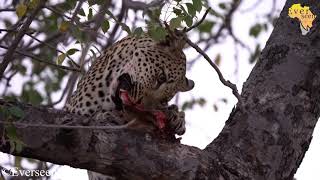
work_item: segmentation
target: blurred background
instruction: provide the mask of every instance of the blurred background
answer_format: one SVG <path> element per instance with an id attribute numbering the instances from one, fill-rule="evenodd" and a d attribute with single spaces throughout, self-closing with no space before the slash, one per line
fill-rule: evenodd
<path id="1" fill-rule="evenodd" d="M 81 74 L 71 71 L 61 69 L 61 66 L 86 71 L 90 65 L 100 54 L 103 50 L 130 33 L 139 34 L 143 31 L 159 36 L 163 35 L 163 31 L 153 22 L 152 17 L 156 17 L 179 28 L 190 26 L 202 17 L 207 6 L 213 8 L 203 23 L 188 34 L 189 38 L 203 49 L 219 67 L 225 78 L 236 84 L 240 92 L 243 83 L 247 78 L 272 32 L 275 23 L 285 3 L 285 0 L 174 0 L 137 1 L 127 0 L 95 0 L 81 1 L 69 0 L 63 1 L 49 0 L 36 16 L 15 50 L 12 61 L 8 66 L 0 83 L 0 97 L 6 99 L 17 100 L 28 103 L 61 109 L 74 90 Z M 222 85 L 216 73 L 204 59 L 192 48 L 186 47 L 184 51 L 187 57 L 187 77 L 195 81 L 195 87 L 192 91 L 178 94 L 172 99 L 171 103 L 178 104 L 180 108 L 186 112 L 187 130 L 182 137 L 182 143 L 203 149 L 219 134 L 232 109 L 237 101 L 230 89 Z M 36 7 L 40 0 L 0 0 L 0 57 L 1 61 L 24 23 Z M 51 171 L 52 177 L 43 177 L 43 179 L 87 179 L 86 170 L 76 169 L 65 166 L 61 166 L 36 160 L 12 156 L 0 152 L 0 165 L 7 168 L 16 167 L 23 169 L 45 169 Z M 320 158 L 317 154 L 320 149 L 320 130 L 316 127 L 311 145 L 295 177 L 300 180 L 309 180 L 320 179 L 320 173 L 316 168 Z M 2 173 L 5 179 L 15 179 Z M 179 23 L 173 23 L 173 19 L 179 19 Z M 195 5 L 200 2 L 200 9 Z"/>

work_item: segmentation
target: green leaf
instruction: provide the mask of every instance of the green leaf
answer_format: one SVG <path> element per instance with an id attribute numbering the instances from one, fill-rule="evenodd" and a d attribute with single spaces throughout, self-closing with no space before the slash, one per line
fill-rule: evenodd
<path id="1" fill-rule="evenodd" d="M 199 98 L 197 102 L 202 108 L 206 103 L 206 100 L 203 98 Z"/>
<path id="2" fill-rule="evenodd" d="M 68 5 L 70 9 L 75 7 L 75 6 L 77 2 L 77 0 L 66 0 L 66 2 Z"/>
<path id="3" fill-rule="evenodd" d="M 129 34 L 131 34 L 131 30 L 130 29 L 126 24 L 122 23 L 120 23 L 120 25 L 124 31 L 125 31 Z"/>
<path id="4" fill-rule="evenodd" d="M 40 0 L 31 0 L 29 6 L 31 9 L 35 9 L 38 5 L 40 2 Z"/>
<path id="5" fill-rule="evenodd" d="M 151 18 L 154 19 L 159 19 L 159 18 L 161 14 L 161 9 L 159 8 L 152 10 L 151 14 Z"/>
<path id="6" fill-rule="evenodd" d="M 215 24 L 215 22 L 205 20 L 205 21 L 201 23 L 198 27 L 199 31 L 202 32 L 210 33 L 212 29 Z"/>
<path id="7" fill-rule="evenodd" d="M 182 5 L 179 6 L 185 15 L 189 14 L 188 13 Z"/>
<path id="8" fill-rule="evenodd" d="M 144 32 L 142 28 L 143 27 L 139 27 L 135 29 L 133 33 L 136 37 L 140 37 L 143 33 Z"/>
<path id="9" fill-rule="evenodd" d="M 249 35 L 255 37 L 255 38 L 259 35 L 262 30 L 263 26 L 262 28 L 261 24 L 255 24 L 255 25 L 251 27 L 249 31 Z"/>
<path id="10" fill-rule="evenodd" d="M 159 26 L 157 27 L 151 29 L 150 28 L 148 32 L 149 34 L 154 40 L 159 41 L 165 39 L 166 35 L 167 35 L 167 31 L 162 27 Z"/>
<path id="11" fill-rule="evenodd" d="M 33 89 L 29 91 L 28 94 L 28 102 L 29 102 L 34 105 L 39 105 L 43 100 L 43 99 L 39 92 Z"/>
<path id="12" fill-rule="evenodd" d="M 193 105 L 192 103 L 187 101 L 188 102 L 184 102 L 181 109 L 182 109 L 182 111 L 186 110 L 187 109 L 192 109 Z"/>
<path id="13" fill-rule="evenodd" d="M 125 23 L 119 22 L 117 18 L 110 12 L 112 11 L 106 10 L 106 14 L 108 14 L 111 18 L 115 20 L 117 24 L 118 23 L 121 27 L 123 31 L 124 30 L 129 34 L 131 34 L 131 30 L 130 29 Z"/>
<path id="14" fill-rule="evenodd" d="M 227 104 L 228 100 L 226 98 L 222 98 L 220 99 L 223 103 Z"/>
<path id="15" fill-rule="evenodd" d="M 215 104 L 213 104 L 214 111 L 217 112 L 218 110 L 218 106 Z"/>
<path id="16" fill-rule="evenodd" d="M 220 54 L 216 54 L 218 55 L 214 58 L 216 59 L 214 60 L 216 65 L 219 66 L 221 62 L 221 55 Z"/>
<path id="17" fill-rule="evenodd" d="M 214 16 L 221 18 L 225 18 L 223 16 L 216 11 L 212 9 L 208 12 Z"/>
<path id="18" fill-rule="evenodd" d="M 88 0 L 89 7 L 90 6 L 95 5 L 96 4 L 95 0 Z"/>
<path id="19" fill-rule="evenodd" d="M 21 3 L 17 5 L 16 8 L 16 13 L 19 18 L 23 17 L 26 13 L 27 11 L 27 6 L 25 4 L 21 4 Z"/>
<path id="20" fill-rule="evenodd" d="M 65 59 L 66 55 L 66 54 L 63 53 L 61 54 L 57 57 L 56 63 L 59 65 L 61 65 Z"/>
<path id="21" fill-rule="evenodd" d="M 259 57 L 261 52 L 261 49 L 259 44 L 257 44 L 255 50 L 251 55 L 249 59 L 249 63 L 251 64 L 255 62 Z"/>
<path id="22" fill-rule="evenodd" d="M 10 147 L 10 153 L 13 153 L 15 149 L 15 142 L 14 141 L 10 141 L 9 139 Z"/>
<path id="23" fill-rule="evenodd" d="M 226 4 L 224 3 L 219 3 L 218 5 L 221 9 L 225 10 L 226 8 Z"/>
<path id="24" fill-rule="evenodd" d="M 15 146 L 16 144 L 15 149 L 15 151 L 18 153 L 22 152 L 23 148 L 23 143 L 20 141 L 15 141 Z"/>
<path id="25" fill-rule="evenodd" d="M 25 144 L 19 139 L 17 135 L 16 128 L 14 126 L 10 125 L 6 126 L 5 127 L 6 135 L 8 136 L 10 145 L 10 152 L 15 152 L 13 151 L 20 152 L 21 152 L 23 147 Z"/>
<path id="26" fill-rule="evenodd" d="M 202 0 L 192 0 L 194 9 L 198 12 L 200 12 L 202 9 Z"/>
<path id="27" fill-rule="evenodd" d="M 77 40 L 78 41 L 81 43 L 86 41 L 87 37 L 88 36 L 84 33 L 86 32 L 81 31 L 81 30 L 80 28 L 76 26 L 75 28 L 72 28 L 72 34 Z"/>
<path id="28" fill-rule="evenodd" d="M 18 140 L 16 129 L 15 127 L 10 124 L 11 125 L 6 125 L 5 127 L 5 131 L 7 132 L 6 134 L 9 138 L 11 141 L 15 141 Z"/>
<path id="29" fill-rule="evenodd" d="M 108 20 L 104 20 L 101 25 L 101 28 L 104 33 L 106 33 L 110 27 L 109 21 Z"/>
<path id="30" fill-rule="evenodd" d="M 0 107 L 0 116 L 4 117 L 5 119 L 9 117 L 10 115 L 10 111 L 9 113 L 8 108 L 1 106 Z M 4 99 L 5 100 L 11 100 L 12 97 L 5 96 Z"/>
<path id="31" fill-rule="evenodd" d="M 268 29 L 268 25 L 269 24 L 265 23 L 262 25 L 265 31 L 269 30 Z"/>
<path id="32" fill-rule="evenodd" d="M 76 49 L 77 48 L 71 48 L 73 49 L 69 49 L 67 52 L 68 55 L 72 55 L 80 50 Z"/>
<path id="33" fill-rule="evenodd" d="M 67 32 L 67 31 L 69 28 L 69 22 L 65 21 L 62 21 L 59 27 L 59 31 L 62 32 Z"/>
<path id="34" fill-rule="evenodd" d="M 91 20 L 93 16 L 92 8 L 89 8 L 89 12 L 87 17 L 89 21 L 90 20 Z"/>
<path id="35" fill-rule="evenodd" d="M 188 12 L 191 17 L 194 17 L 196 14 L 196 10 L 193 5 L 194 4 L 188 3 L 186 3 L 186 4 L 188 11 Z"/>
<path id="36" fill-rule="evenodd" d="M 14 106 L 12 108 L 11 106 L 8 110 L 11 115 L 15 117 L 20 119 L 24 117 L 25 116 L 24 112 L 21 108 Z"/>
<path id="37" fill-rule="evenodd" d="M 16 64 L 18 65 L 13 65 L 13 69 L 17 70 L 21 75 L 26 75 L 27 69 L 23 64 Z"/>
<path id="38" fill-rule="evenodd" d="M 174 13 L 178 16 L 180 16 L 182 12 L 182 10 L 174 7 L 173 10 Z"/>
<path id="39" fill-rule="evenodd" d="M 181 26 L 181 21 L 183 20 L 179 17 L 174 17 L 176 18 L 172 18 L 170 21 L 170 27 L 173 29 L 175 29 Z"/>
<path id="40" fill-rule="evenodd" d="M 83 8 L 81 8 L 79 12 L 79 16 L 80 15 L 85 17 L 86 16 L 85 12 Z"/>
<path id="41" fill-rule="evenodd" d="M 193 18 L 192 17 L 188 15 L 189 16 L 186 16 L 185 15 L 184 20 L 188 27 L 191 27 L 193 23 Z"/>

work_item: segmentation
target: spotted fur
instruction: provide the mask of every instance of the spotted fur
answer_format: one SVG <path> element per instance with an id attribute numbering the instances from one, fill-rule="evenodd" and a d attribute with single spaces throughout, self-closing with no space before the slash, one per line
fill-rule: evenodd
<path id="1" fill-rule="evenodd" d="M 190 90 L 193 86 L 193 82 L 185 77 L 186 71 L 186 58 L 182 50 L 178 51 L 169 46 L 158 43 L 146 36 L 138 38 L 133 36 L 129 36 L 116 43 L 105 51 L 100 57 L 95 60 L 87 72 L 79 82 L 76 90 L 67 103 L 65 107 L 68 111 L 82 115 L 90 116 L 101 110 L 109 111 L 114 109 L 121 110 L 121 107 L 117 107 L 116 91 L 119 84 L 119 78 L 124 74 L 128 74 L 129 87 L 129 92 L 134 102 L 141 102 L 148 108 L 153 109 L 161 106 L 161 103 L 167 103 L 177 92 Z"/>

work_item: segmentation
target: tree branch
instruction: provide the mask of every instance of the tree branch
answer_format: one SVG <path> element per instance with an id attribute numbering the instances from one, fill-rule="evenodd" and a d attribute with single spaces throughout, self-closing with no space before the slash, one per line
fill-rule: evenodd
<path id="1" fill-rule="evenodd" d="M 241 107 L 243 105 L 241 97 L 238 92 L 236 85 L 232 83 L 228 80 L 225 79 L 222 74 L 218 67 L 214 63 L 210 58 L 200 47 L 193 43 L 190 39 L 186 38 L 186 42 L 198 52 L 205 58 L 210 65 L 214 68 L 217 73 L 220 80 L 224 85 L 232 89 L 232 93 L 236 96 Z"/>
<path id="2" fill-rule="evenodd" d="M 46 61 L 35 56 L 26 52 L 16 49 L 15 49 L 14 53 L 15 53 L 28 57 L 32 58 L 34 60 L 38 61 L 38 62 L 47 64 L 61 69 L 64 70 L 72 71 L 77 72 L 81 72 L 81 70 L 79 69 L 77 69 L 70 67 L 60 65 L 47 61 Z M 9 48 L 4 46 L 0 45 L 0 48 L 7 49 L 9 50 Z"/>
<path id="3" fill-rule="evenodd" d="M 17 34 L 15 39 L 10 46 L 8 50 L 3 59 L 3 61 L 0 67 L 0 80 L 1 80 L 8 65 L 13 58 L 13 55 L 21 40 L 28 29 L 31 23 L 38 13 L 42 8 L 44 5 L 46 1 L 47 0 L 39 1 L 39 2 L 37 6 L 31 13 L 24 23 L 23 24 L 21 28 Z"/>
<path id="4" fill-rule="evenodd" d="M 210 12 L 211 8 L 209 7 L 205 12 L 203 16 L 200 20 L 201 21 L 199 21 L 184 31 L 187 32 L 188 32 L 193 29 L 199 26 L 205 19 L 208 13 Z"/>
<path id="5" fill-rule="evenodd" d="M 156 137 L 153 133 L 147 136 L 143 132 L 129 129 L 113 131 L 107 131 L 84 129 L 68 130 L 68 131 L 55 128 L 30 127 L 16 126 L 19 137 L 25 145 L 21 152 L 10 152 L 10 146 L 9 139 L 5 138 L 6 142 L 0 142 L 0 151 L 21 156 L 39 159 L 43 161 L 52 162 L 58 164 L 68 164 L 71 166 L 90 170 L 114 176 L 120 179 L 151 179 L 149 178 L 181 179 L 184 177 L 195 177 L 197 172 L 204 171 L 207 166 L 205 153 L 200 156 L 201 150 L 197 148 L 182 145 L 175 142 L 169 142 L 163 139 Z M 102 123 L 89 118 L 66 113 L 62 111 L 40 107 L 35 107 L 28 105 L 5 102 L 0 100 L 1 109 L 19 106 L 25 113 L 25 117 L 18 121 L 29 124 L 59 124 L 64 120 L 68 120 L 68 124 L 73 125 L 82 125 L 88 122 L 92 124 Z M 6 133 L 4 126 L 0 123 L 0 134 Z M 34 139 L 37 135 L 41 134 L 41 138 Z M 1 114 L 0 120 L 5 121 Z M 149 176 L 152 172 L 152 177 Z"/>

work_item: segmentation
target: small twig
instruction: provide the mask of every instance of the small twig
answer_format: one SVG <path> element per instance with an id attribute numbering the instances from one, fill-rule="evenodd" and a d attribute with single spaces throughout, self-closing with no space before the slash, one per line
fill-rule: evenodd
<path id="1" fill-rule="evenodd" d="M 26 33 L 26 35 L 27 35 L 38 42 L 43 44 L 54 50 L 66 55 L 67 58 L 71 61 L 72 65 L 77 66 L 75 67 L 80 68 L 80 66 L 67 54 L 69 53 L 64 53 L 64 52 L 56 48 L 50 44 L 46 42 L 42 41 L 36 37 L 30 34 L 31 33 Z"/>
<path id="2" fill-rule="evenodd" d="M 52 107 L 60 103 L 64 98 L 67 93 L 69 88 L 69 83 L 70 85 L 69 80 L 68 82 L 65 88 L 64 88 L 62 93 L 60 97 L 56 102 L 50 103 L 44 106 L 47 107 Z M 70 81 L 70 78 L 69 79 Z"/>
<path id="3" fill-rule="evenodd" d="M 22 128 L 34 127 L 41 128 L 48 128 L 67 129 L 80 129 L 99 130 L 119 130 L 124 129 L 129 127 L 136 122 L 136 119 L 134 119 L 123 125 L 119 125 L 111 126 L 113 125 L 105 126 L 91 126 L 73 125 L 66 125 L 48 124 L 33 124 L 16 122 L 12 122 L 0 121 L 0 124 L 8 125 L 25 126 L 23 127 L 19 127 Z"/>
<path id="4" fill-rule="evenodd" d="M 55 33 L 49 36 L 44 40 L 42 41 L 48 43 L 49 43 L 53 41 L 59 41 L 60 38 L 61 40 L 62 34 L 61 32 L 55 32 Z M 27 48 L 26 51 L 30 51 L 31 52 L 37 49 L 42 47 L 42 46 L 46 44 L 37 44 L 32 47 Z"/>
<path id="5" fill-rule="evenodd" d="M 24 33 L 41 44 L 43 44 L 54 50 L 66 55 L 66 57 L 68 57 L 72 64 L 73 65 L 74 65 L 78 68 L 80 68 L 80 66 L 66 53 L 56 48 L 50 44 L 46 42 L 39 39 L 31 34 L 31 33 L 28 32 Z M 0 34 L 2 31 L 9 32 L 18 32 L 17 30 L 9 29 L 0 29 Z"/>
<path id="6" fill-rule="evenodd" d="M 14 8 L 7 8 L 5 9 L 0 9 L 0 12 L 12 11 L 16 11 L 15 10 Z"/>
<path id="7" fill-rule="evenodd" d="M 54 13 L 63 17 L 65 17 L 65 18 L 70 20 L 72 17 L 70 17 L 61 12 L 57 10 L 52 7 L 48 6 L 45 6 L 45 8 L 53 12 Z"/>
<path id="8" fill-rule="evenodd" d="M 247 8 L 239 11 L 241 12 L 239 13 L 246 13 L 255 9 L 262 3 L 260 2 L 264 2 L 260 0 L 259 0 L 254 3 L 254 4 Z"/>
<path id="9" fill-rule="evenodd" d="M 206 53 L 197 45 L 192 42 L 189 38 L 185 37 L 186 42 L 198 52 L 204 57 L 215 70 L 216 71 L 221 82 L 226 86 L 232 89 L 232 93 L 235 95 L 238 100 L 240 104 L 241 105 L 242 105 L 242 101 L 241 97 L 238 92 L 236 85 L 232 83 L 228 80 L 225 79 L 222 74 L 218 67 L 214 63 Z"/>
<path id="10" fill-rule="evenodd" d="M 72 73 L 69 77 L 69 79 L 67 85 L 68 90 L 66 98 L 66 102 L 68 102 L 74 90 L 74 88 L 76 84 L 77 80 L 79 76 L 79 74 L 77 73 Z M 85 66 L 84 60 L 85 62 L 85 58 L 90 50 L 91 44 L 92 43 L 88 42 L 84 44 L 86 45 L 82 45 L 81 48 L 81 54 L 79 62 L 80 66 L 80 69 L 83 69 L 84 64 Z"/>
<path id="11" fill-rule="evenodd" d="M 66 70 L 74 71 L 77 72 L 81 72 L 81 70 L 79 69 L 77 69 L 65 66 L 59 65 L 56 64 L 48 61 L 43 60 L 33 55 L 26 52 L 21 51 L 17 49 L 15 49 L 14 53 L 15 53 L 25 56 L 29 57 L 39 62 L 48 64 L 49 65 L 54 66 L 61 69 Z M 0 45 L 0 48 L 7 49 L 8 49 L 8 47 Z"/>
<path id="12" fill-rule="evenodd" d="M 118 23 L 116 23 L 111 32 L 108 39 L 106 44 L 105 47 L 106 48 L 110 46 L 114 43 L 115 37 L 116 34 L 120 26 L 120 24 Z M 122 6 L 120 12 L 117 17 L 117 19 L 120 23 L 122 21 L 126 12 L 126 10 L 124 6 Z"/>
<path id="13" fill-rule="evenodd" d="M 6 84 L 2 94 L 2 96 L 5 96 L 7 92 L 9 87 L 11 86 L 10 82 L 13 77 L 18 73 L 18 70 L 14 70 L 11 75 L 10 75 L 7 77 L 4 76 L 3 78 L 6 79 Z"/>
<path id="14" fill-rule="evenodd" d="M 78 14 L 81 9 L 81 8 L 83 4 L 84 0 L 80 0 L 79 2 L 78 0 L 78 3 L 74 11 L 70 20 L 70 22 L 72 25 L 74 20 L 75 21 Z"/>
<path id="15" fill-rule="evenodd" d="M 207 15 L 211 9 L 210 6 L 206 11 L 202 18 L 201 19 L 201 20 L 196 23 L 184 31 L 187 32 L 188 32 L 193 29 L 199 26 L 205 19 Z"/>

